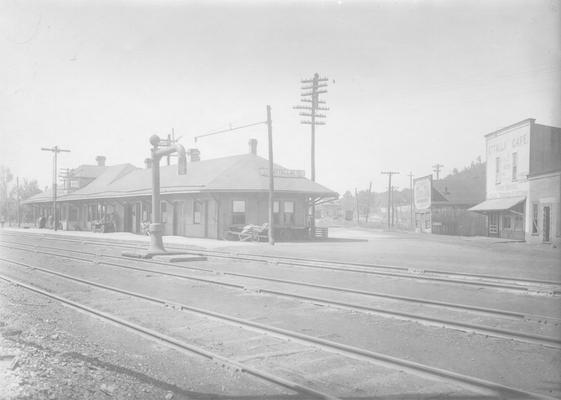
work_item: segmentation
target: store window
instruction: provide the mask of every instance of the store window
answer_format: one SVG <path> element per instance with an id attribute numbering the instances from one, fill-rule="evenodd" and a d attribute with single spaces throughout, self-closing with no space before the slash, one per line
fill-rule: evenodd
<path id="1" fill-rule="evenodd" d="M 201 222 L 201 216 L 202 204 L 200 201 L 196 200 L 194 200 L 193 203 L 193 224 L 200 224 Z"/>
<path id="2" fill-rule="evenodd" d="M 496 184 L 500 184 L 501 182 L 501 178 L 500 163 L 500 159 L 498 156 L 496 159 L 495 167 L 496 177 L 495 182 Z"/>
<path id="3" fill-rule="evenodd" d="M 517 167 L 518 161 L 517 152 L 514 152 L 512 155 L 512 181 L 516 181 L 517 179 Z"/>
<path id="4" fill-rule="evenodd" d="M 232 205 L 232 224 L 240 224 L 242 225 L 246 223 L 246 202 L 243 200 L 233 200 Z"/>
<path id="5" fill-rule="evenodd" d="M 285 224 L 294 224 L 295 220 L 294 211 L 294 201 L 284 201 L 283 205 L 284 221 Z"/>
<path id="6" fill-rule="evenodd" d="M 537 234 L 538 232 L 538 203 L 533 203 L 532 206 L 532 234 Z"/>
<path id="7" fill-rule="evenodd" d="M 505 229 L 511 229 L 511 220 L 510 216 L 503 216 L 502 219 L 502 228 Z"/>

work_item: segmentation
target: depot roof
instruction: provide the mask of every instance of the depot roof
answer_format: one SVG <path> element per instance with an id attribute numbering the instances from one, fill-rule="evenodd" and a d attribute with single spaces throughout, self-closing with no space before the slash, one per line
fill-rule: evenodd
<path id="1" fill-rule="evenodd" d="M 268 160 L 251 153 L 240 155 L 188 163 L 186 175 L 178 175 L 176 165 L 160 167 L 160 187 L 161 194 L 197 193 L 206 192 L 265 192 L 269 191 Z M 68 201 L 111 198 L 120 198 L 151 195 L 152 185 L 152 169 L 141 169 L 128 164 L 123 164 L 109 167 L 91 183 L 76 191 L 59 197 L 59 201 Z M 308 194 L 317 197 L 338 197 L 337 193 L 323 186 L 304 177 L 281 174 L 274 177 L 274 186 L 275 192 Z M 53 200 L 41 193 L 28 199 L 23 203 L 30 204 Z M 290 171 L 279 165 L 274 165 L 275 170 Z"/>

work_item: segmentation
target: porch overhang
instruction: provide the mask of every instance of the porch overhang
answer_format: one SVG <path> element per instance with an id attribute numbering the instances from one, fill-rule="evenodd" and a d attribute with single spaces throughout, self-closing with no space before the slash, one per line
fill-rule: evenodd
<path id="1" fill-rule="evenodd" d="M 513 197 L 492 199 L 486 200 L 482 202 L 473 207 L 469 208 L 469 211 L 473 211 L 483 213 L 499 211 L 506 211 L 511 209 L 526 200 L 526 196 L 519 196 L 517 197 Z"/>

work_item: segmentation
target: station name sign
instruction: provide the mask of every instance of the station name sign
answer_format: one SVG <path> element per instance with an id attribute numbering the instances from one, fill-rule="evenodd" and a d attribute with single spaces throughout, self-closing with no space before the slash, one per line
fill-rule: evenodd
<path id="1" fill-rule="evenodd" d="M 273 171 L 273 177 L 288 178 L 305 178 L 305 171 L 303 170 L 295 170 L 279 168 L 274 168 Z M 269 169 L 267 168 L 260 168 L 260 174 L 263 176 L 269 176 Z"/>

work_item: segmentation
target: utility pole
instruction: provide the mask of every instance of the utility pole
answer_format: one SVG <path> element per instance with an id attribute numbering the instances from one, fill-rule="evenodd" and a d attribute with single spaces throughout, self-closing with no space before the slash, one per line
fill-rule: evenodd
<path id="1" fill-rule="evenodd" d="M 267 118 L 268 136 L 269 170 L 269 207 L 268 214 L 269 224 L 268 241 L 270 245 L 274 245 L 273 223 L 274 187 L 274 166 L 273 159 L 272 128 L 271 109 L 270 105 L 267 105 Z"/>
<path id="2" fill-rule="evenodd" d="M 194 143 L 200 138 L 237 130 L 259 125 L 267 124 L 268 130 L 268 141 L 269 163 L 269 211 L 268 215 L 269 221 L 269 229 L 268 240 L 269 244 L 274 245 L 273 219 L 274 203 L 274 175 L 273 152 L 272 129 L 271 107 L 267 105 L 267 121 L 261 121 L 235 127 L 230 126 L 228 129 L 224 129 L 200 135 L 194 137 Z"/>
<path id="3" fill-rule="evenodd" d="M 391 190 L 392 210 L 392 226 L 394 226 L 397 224 L 399 217 L 399 206 L 396 206 L 394 200 L 394 192 L 399 188 L 396 186 L 391 186 Z"/>
<path id="4" fill-rule="evenodd" d="M 58 221 L 56 211 L 57 189 L 57 159 L 58 153 L 63 152 L 70 152 L 70 150 L 61 149 L 57 146 L 50 148 L 41 148 L 42 151 L 51 151 L 53 154 L 53 176 L 52 174 L 53 180 L 53 216 L 54 230 L 57 231 L 58 227 Z"/>
<path id="5" fill-rule="evenodd" d="M 304 110 L 298 114 L 303 117 L 307 117 L 310 119 L 301 120 L 302 124 L 311 125 L 311 180 L 315 183 L 315 129 L 316 125 L 325 125 L 325 121 L 320 120 L 327 117 L 323 114 L 318 114 L 317 111 L 327 111 L 330 109 L 320 105 L 326 102 L 319 99 L 319 95 L 328 92 L 326 90 L 328 78 L 320 78 L 318 73 L 315 73 L 312 79 L 301 80 L 302 87 L 301 100 L 303 104 L 292 107 L 295 109 Z M 315 199 L 312 199 L 311 208 L 311 233 L 314 234 L 315 230 Z"/>
<path id="6" fill-rule="evenodd" d="M 388 229 L 391 229 L 391 221 L 392 193 L 392 184 L 391 186 L 392 175 L 397 174 L 399 174 L 399 172 L 391 171 L 382 171 L 381 174 L 386 175 L 388 175 L 389 180 L 388 183 L 388 207 L 387 205 L 388 213 Z"/>
<path id="7" fill-rule="evenodd" d="M 411 170 L 408 175 L 410 179 L 410 229 L 413 230 L 414 228 L 414 219 L 413 202 L 414 198 L 413 193 L 413 175 Z"/>
<path id="8" fill-rule="evenodd" d="M 366 215 L 365 220 L 366 224 L 368 224 L 369 215 L 370 211 L 371 193 L 372 189 L 372 182 L 370 182 L 369 185 L 367 201 L 366 211 Z"/>
<path id="9" fill-rule="evenodd" d="M 444 165 L 438 163 L 434 165 L 433 166 L 433 172 L 437 173 L 436 174 L 436 180 L 439 180 L 439 176 L 441 169 Z"/>

